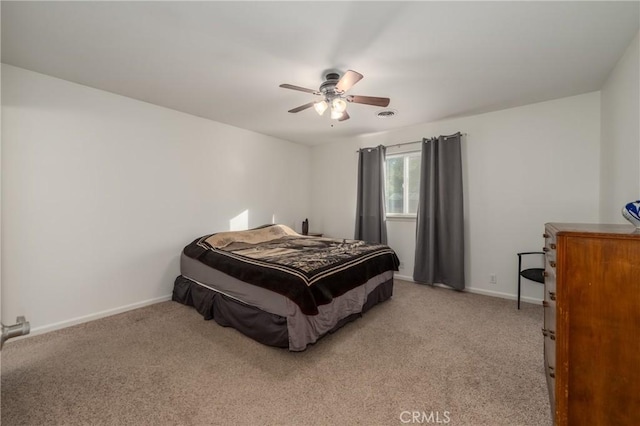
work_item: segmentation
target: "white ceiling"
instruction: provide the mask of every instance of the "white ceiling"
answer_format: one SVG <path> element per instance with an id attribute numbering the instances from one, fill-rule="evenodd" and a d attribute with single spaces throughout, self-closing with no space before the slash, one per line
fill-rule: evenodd
<path id="1" fill-rule="evenodd" d="M 640 2 L 188 2 L 2 2 L 2 62 L 287 140 L 311 145 L 451 117 L 474 114 L 599 90 L 611 70 L 639 29 Z M 312 108 L 293 115 L 286 111 L 316 99 L 313 95 L 277 87 L 283 82 L 317 90 L 327 69 L 360 71 L 365 77 L 347 93 L 392 98 L 389 107 L 399 112 L 393 119 L 377 119 L 378 107 L 350 104 L 348 109 L 351 119 L 340 123 L 317 115 Z"/>

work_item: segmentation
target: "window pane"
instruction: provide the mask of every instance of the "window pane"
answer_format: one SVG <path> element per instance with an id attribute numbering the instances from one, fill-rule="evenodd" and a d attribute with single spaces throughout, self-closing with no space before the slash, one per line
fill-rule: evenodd
<path id="1" fill-rule="evenodd" d="M 413 214 L 417 213 L 418 202 L 419 196 L 419 190 L 420 168 L 421 158 L 417 155 L 413 155 L 408 157 L 408 180 L 409 178 L 408 187 L 408 211 L 405 213 Z"/>
<path id="2" fill-rule="evenodd" d="M 386 204 L 387 213 L 403 213 L 403 187 L 404 165 L 403 157 L 393 157 L 387 158 L 386 165 L 386 190 L 387 206 Z"/>

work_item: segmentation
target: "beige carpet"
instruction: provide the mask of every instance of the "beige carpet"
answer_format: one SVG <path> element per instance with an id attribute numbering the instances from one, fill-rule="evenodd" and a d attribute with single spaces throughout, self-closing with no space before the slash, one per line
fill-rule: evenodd
<path id="1" fill-rule="evenodd" d="M 191 308 L 170 301 L 54 332 L 17 341 L 9 341 L 2 350 L 1 413 L 3 425 L 99 424 L 162 425 L 402 425 L 417 411 L 422 424 L 433 423 L 456 425 L 551 425 L 542 358 L 542 307 L 526 304 L 517 312 L 515 302 L 397 281 L 393 298 L 369 311 L 366 315 L 300 353 L 263 346 L 229 328 L 205 320 Z"/>

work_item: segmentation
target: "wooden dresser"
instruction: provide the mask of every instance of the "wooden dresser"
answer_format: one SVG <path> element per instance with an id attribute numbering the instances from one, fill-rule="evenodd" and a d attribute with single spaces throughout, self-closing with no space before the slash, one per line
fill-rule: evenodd
<path id="1" fill-rule="evenodd" d="M 544 342 L 544 359 L 553 417 L 556 425 L 640 425 L 640 234 L 633 226 L 615 225 L 548 223 L 545 227 L 545 251 Z"/>

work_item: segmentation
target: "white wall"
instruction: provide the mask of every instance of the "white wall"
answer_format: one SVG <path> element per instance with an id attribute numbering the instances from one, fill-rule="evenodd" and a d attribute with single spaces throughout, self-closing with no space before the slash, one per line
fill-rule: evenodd
<path id="1" fill-rule="evenodd" d="M 460 131 L 468 134 L 463 140 L 463 160 L 465 193 L 466 261 L 467 287 L 474 291 L 508 297 L 516 294 L 517 252 L 541 250 L 543 243 L 542 236 L 544 223 L 552 221 L 597 222 L 599 205 L 600 93 L 596 92 L 582 95 L 479 115 L 416 126 L 314 147 L 312 154 L 312 206 L 311 227 L 335 237 L 354 237 L 357 149 L 364 146 L 389 145 Z M 415 239 L 415 221 L 388 221 L 389 245 L 395 249 L 404 265 L 398 275 L 412 277 Z M 522 291 L 526 300 L 541 299 L 543 287 L 529 283 Z M 489 284 L 490 273 L 497 274 L 498 284 Z"/>
<path id="2" fill-rule="evenodd" d="M 2 220 L 1 216 L 2 214 L 2 160 L 1 156 L 2 146 L 2 135 L 0 130 L 0 224 Z M 4 318 L 2 315 L 2 278 L 1 280 L 2 272 L 2 262 L 1 243 L 0 246 L 0 321 Z M 0 106 L 2 99 L 2 89 L 0 83 Z M 2 115 L 0 110 L 0 129 L 2 129 Z M 0 82 L 2 79 L 2 68 L 0 65 Z M 6 321 L 1 321 L 2 323 L 7 324 L 13 324 L 13 322 Z M 2 241 L 2 230 L 0 225 L 0 241 Z M 0 5 L 0 24 L 1 22 L 1 11 L 2 7 Z M 0 47 L 1 45 L 1 36 L 0 38 Z M 0 34 L 2 32 L 0 27 Z"/>
<path id="3" fill-rule="evenodd" d="M 197 237 L 208 233 L 230 229 L 230 220 L 248 210 L 247 227 L 276 221 L 298 228 L 309 211 L 308 187 L 309 183 L 310 148 L 10 66 L 2 65 L 2 319 L 11 324 L 17 315 L 26 315 L 35 331 L 43 331 L 166 298 L 171 293 L 173 280 L 179 273 L 179 255 L 183 247 Z"/>
<path id="4" fill-rule="evenodd" d="M 640 62 L 639 33 L 632 42 L 609 76 L 601 91 L 601 112 L 602 120 L 600 216 L 603 222 L 614 223 L 629 223 L 621 216 L 621 209 L 628 202 L 640 199 Z"/>

